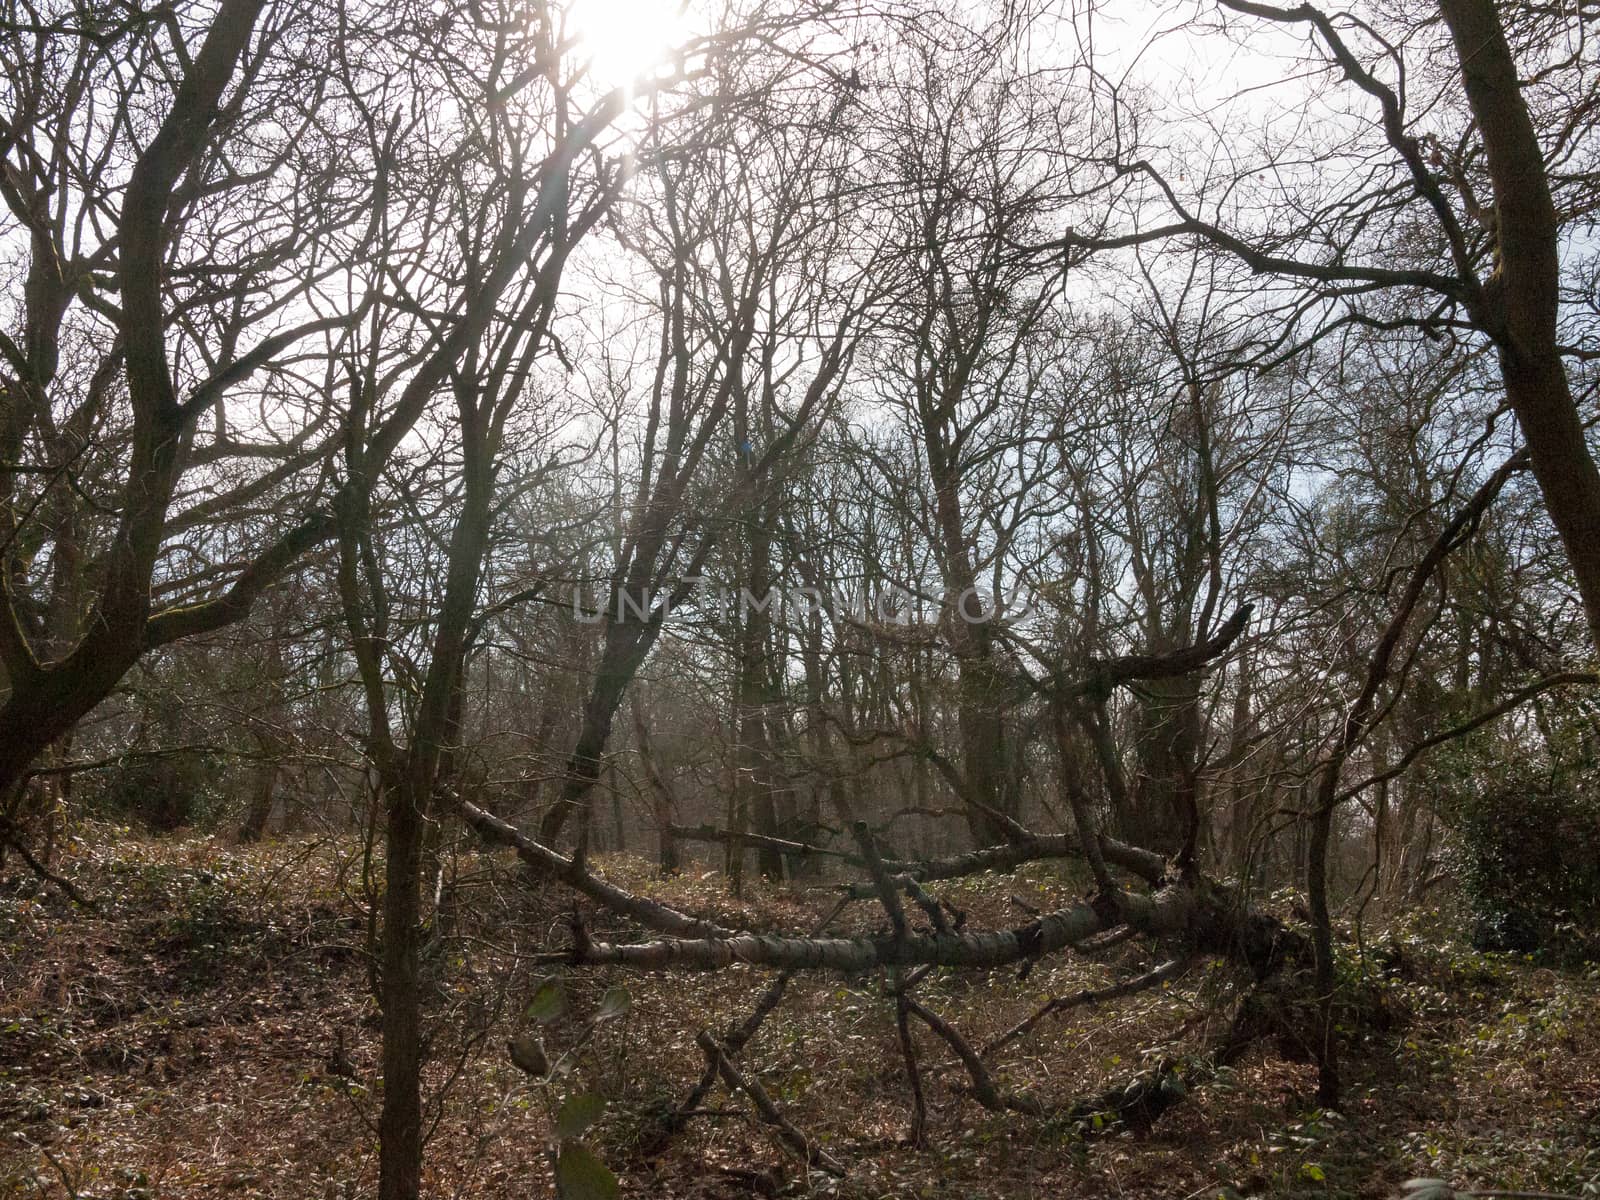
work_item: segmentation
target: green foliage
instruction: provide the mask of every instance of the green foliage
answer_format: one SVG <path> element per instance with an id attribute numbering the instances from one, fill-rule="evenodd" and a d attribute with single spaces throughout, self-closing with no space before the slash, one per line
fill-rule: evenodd
<path id="1" fill-rule="evenodd" d="M 620 985 L 614 985 L 606 991 L 593 1018 L 597 1022 L 612 1020 L 627 1014 L 630 1010 L 632 1003 L 630 994 L 626 988 Z"/>
<path id="2" fill-rule="evenodd" d="M 1464 881 L 1480 915 L 1497 916 L 1524 911 L 1541 923 L 1569 922 L 1592 930 L 1600 913 L 1600 862 L 1591 851 L 1600 835 L 1600 781 L 1592 763 L 1586 763 L 1582 772 L 1546 779 L 1511 776 L 1503 785 L 1487 787 L 1481 801 L 1465 808 L 1460 828 L 1464 845 Z"/>
<path id="3" fill-rule="evenodd" d="M 562 1200 L 612 1200 L 619 1195 L 619 1186 L 615 1175 L 582 1143 L 568 1140 L 561 1145 L 556 1164 L 556 1177 L 558 1192 Z"/>
<path id="4" fill-rule="evenodd" d="M 1600 840 L 1600 730 L 1588 706 L 1571 702 L 1546 708 L 1537 726 L 1480 735 L 1441 756 L 1429 769 L 1443 815 L 1454 832 L 1451 867 L 1476 920 L 1475 941 L 1483 949 L 1587 951 L 1590 936 L 1600 928 L 1600 861 L 1591 850 Z"/>
<path id="5" fill-rule="evenodd" d="M 604 1112 L 607 1101 L 596 1093 L 579 1093 L 567 1097 L 562 1103 L 558 1112 L 556 1122 L 557 1135 L 564 1140 L 580 1137 Z"/>
<path id="6" fill-rule="evenodd" d="M 625 987 L 618 985 L 608 988 L 596 1007 L 582 1024 L 575 1039 L 552 1060 L 539 1035 L 530 1030 L 507 1042 L 507 1050 L 514 1064 L 529 1075 L 534 1086 L 541 1093 L 552 1122 L 551 1148 L 556 1154 L 557 1194 L 565 1200 L 613 1200 L 620 1193 L 616 1176 L 580 1137 L 594 1132 L 609 1103 L 599 1091 L 577 1090 L 557 1099 L 557 1089 L 577 1070 L 580 1054 L 604 1025 L 625 1018 L 632 1009 L 632 996 Z M 539 980 L 524 1013 L 524 1020 L 543 1027 L 548 1034 L 556 1032 L 555 1024 L 570 1013 L 568 990 L 560 975 Z"/>
<path id="7" fill-rule="evenodd" d="M 562 1016 L 566 1009 L 566 995 L 564 985 L 560 979 L 552 977 L 541 982 L 536 989 L 525 1013 L 526 1018 L 543 1024 L 552 1022 Z"/>
<path id="8" fill-rule="evenodd" d="M 208 827 L 224 809 L 227 790 L 226 770 L 217 756 L 198 752 L 179 752 L 152 757 L 136 758 L 85 778 L 82 794 L 84 812 L 112 820 L 136 822 L 159 834 L 187 826 Z"/>

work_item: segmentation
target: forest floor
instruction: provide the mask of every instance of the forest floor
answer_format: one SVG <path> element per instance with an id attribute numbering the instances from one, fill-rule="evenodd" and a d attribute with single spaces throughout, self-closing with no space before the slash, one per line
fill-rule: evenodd
<path id="1" fill-rule="evenodd" d="M 550 1055 L 571 1069 L 538 1082 L 508 1061 L 506 1040 L 530 1029 L 525 1009 L 549 971 L 528 957 L 560 943 L 572 899 L 518 887 L 513 860 L 468 854 L 455 873 L 459 936 L 432 965 L 434 1048 L 426 1195 L 506 1199 L 553 1194 L 549 1141 L 555 1104 L 578 1089 L 608 1096 L 606 1113 L 585 1137 L 630 1194 L 687 1197 L 810 1194 L 856 1197 L 1387 1197 L 1411 1176 L 1444 1177 L 1459 1185 L 1600 1196 L 1600 970 L 1551 970 L 1525 959 L 1473 953 L 1412 928 L 1365 935 L 1389 1027 L 1367 1030 L 1345 1052 L 1348 1101 L 1342 1114 L 1316 1110 L 1311 1069 L 1261 1050 L 1203 1086 L 1143 1135 L 982 1109 L 960 1090 L 964 1076 L 944 1045 L 918 1029 L 929 1112 L 925 1147 L 903 1146 L 909 1107 L 892 1005 L 875 979 L 800 978 L 739 1061 L 799 1125 L 850 1168 L 842 1181 L 805 1171 L 751 1117 L 748 1104 L 719 1090 L 676 1140 L 652 1146 L 660 1112 L 681 1100 L 704 1064 L 693 1038 L 702 1026 L 718 1033 L 742 1019 L 771 974 L 738 968 L 707 976 L 570 973 L 564 1012 L 541 1028 Z M 358 845 L 284 841 L 244 850 L 207 837 L 151 839 L 99 826 L 82 832 L 62 861 L 98 906 L 79 910 L 52 893 L 0 895 L 0 1199 L 371 1196 L 376 1172 L 378 1032 L 367 967 Z M 1167 988 L 1051 1019 L 993 1059 L 1004 1085 L 1063 1103 L 1127 1077 L 1152 1055 L 1175 1055 L 1221 1021 L 1214 975 L 1202 968 Z M 1019 980 L 1015 971 L 930 977 L 917 994 L 978 1044 L 1015 1023 L 1047 996 L 1106 985 L 1142 965 L 1133 949 L 1124 960 L 1053 959 Z M 692 874 L 652 885 L 642 862 L 608 859 L 606 873 L 678 904 L 764 926 L 802 927 L 830 906 L 824 896 L 752 889 L 734 902 L 717 876 Z M 1070 882 L 1040 870 L 953 886 L 944 893 L 983 920 L 1016 922 L 1015 898 L 1042 905 L 1071 894 Z M 603 993 L 622 984 L 632 1000 L 625 1013 L 593 1023 Z"/>

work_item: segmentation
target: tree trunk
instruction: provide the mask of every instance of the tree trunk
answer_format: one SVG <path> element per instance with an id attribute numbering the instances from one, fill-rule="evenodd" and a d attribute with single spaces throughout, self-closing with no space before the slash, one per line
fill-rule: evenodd
<path id="1" fill-rule="evenodd" d="M 654 642 L 656 627 L 640 619 L 607 621 L 603 651 L 593 687 L 584 707 L 582 724 L 568 763 L 559 797 L 540 821 L 540 839 L 550 846 L 556 842 L 568 821 L 586 802 L 600 772 L 604 752 L 621 699 Z"/>
<path id="2" fill-rule="evenodd" d="M 635 697 L 632 708 L 636 745 L 652 800 L 651 812 L 657 828 L 658 844 L 658 870 L 664 876 L 675 874 L 681 869 L 678 844 L 672 830 L 675 818 L 675 800 L 655 755 L 650 734 L 640 701 Z"/>
<path id="3" fill-rule="evenodd" d="M 384 1093 L 379 1125 L 380 1149 L 379 1200 L 418 1200 L 422 1158 L 422 1118 L 420 1084 L 422 1045 L 419 955 L 421 936 L 421 866 L 426 824 L 415 771 L 386 787 L 385 872 L 384 913 L 381 959 L 382 1058 Z"/>
<path id="4" fill-rule="evenodd" d="M 1495 339 L 1508 400 L 1516 412 L 1546 508 L 1565 546 L 1581 595 L 1593 639 L 1600 646 L 1600 472 L 1590 454 L 1557 341 L 1560 282 L 1559 227 L 1542 149 L 1520 86 L 1516 64 L 1493 0 L 1441 0 L 1440 9 L 1453 37 L 1467 99 L 1480 132 L 1494 193 L 1498 268 L 1483 289 L 1479 318 Z"/>
<path id="5" fill-rule="evenodd" d="M 741 807 L 757 833 L 769 838 L 779 834 L 767 712 L 774 699 L 769 688 L 770 668 L 767 660 L 770 640 L 770 535 L 766 512 L 757 511 L 748 540 L 747 587 L 739 602 L 738 638 L 736 644 L 736 786 L 742 793 Z M 757 868 L 764 879 L 783 880 L 784 862 L 781 853 L 763 844 L 757 851 Z"/>
<path id="6" fill-rule="evenodd" d="M 275 747 L 264 744 L 262 748 L 263 758 L 258 767 L 256 789 L 238 833 L 238 840 L 245 844 L 257 843 L 264 836 L 271 814 L 275 796 L 275 788 L 280 766 L 272 756 L 277 752 Z"/>
<path id="7" fill-rule="evenodd" d="M 1122 836 L 1127 840 L 1173 857 L 1191 851 L 1198 829 L 1198 801 L 1194 791 L 1195 767 L 1200 719 L 1198 679 L 1193 675 L 1147 681 L 1139 705 L 1140 728 L 1137 741 L 1140 780 L 1125 814 Z"/>
<path id="8" fill-rule="evenodd" d="M 380 1200 L 418 1200 L 423 1147 L 421 1081 L 423 1054 L 420 973 L 423 863 L 432 802 L 441 777 L 453 759 L 451 748 L 459 733 L 460 682 L 472 636 L 472 618 L 489 532 L 491 500 L 494 482 L 493 446 L 473 405 L 474 396 L 460 388 L 464 480 L 462 509 L 449 541 L 445 587 L 431 644 L 426 674 L 403 756 L 390 743 L 385 748 L 386 853 L 381 988 L 384 1098 L 380 1121 Z M 374 713 L 374 741 L 387 726 L 387 718 Z"/>
<path id="9" fill-rule="evenodd" d="M 960 660 L 958 724 L 962 744 L 963 780 L 968 793 L 966 807 L 968 824 L 975 846 L 985 846 L 1008 840 L 1011 830 L 993 814 L 1015 819 L 1017 812 L 1016 797 L 1007 785 L 1005 725 L 1001 694 L 1003 685 L 990 655 L 989 638 L 968 632 L 967 639 L 976 647 L 971 655 Z"/>
<path id="10" fill-rule="evenodd" d="M 0 711 L 0 794 L 21 780 L 36 757 L 63 736 L 107 696 L 153 641 L 151 623 L 151 576 L 160 553 L 170 503 L 183 466 L 182 451 L 192 416 L 179 402 L 167 357 L 162 265 L 172 232 L 167 219 L 174 192 L 202 151 L 262 10 L 264 0 L 224 0 L 175 89 L 171 108 L 129 172 L 116 229 L 120 242 L 117 270 L 124 371 L 133 424 L 117 529 L 105 560 L 100 602 L 83 625 L 90 630 L 71 653 L 41 664 L 23 632 L 8 589 L 0 589 L 0 657 L 5 659 L 10 692 Z M 193 607 L 168 626 L 177 637 L 182 629 L 215 613 L 203 605 Z"/>

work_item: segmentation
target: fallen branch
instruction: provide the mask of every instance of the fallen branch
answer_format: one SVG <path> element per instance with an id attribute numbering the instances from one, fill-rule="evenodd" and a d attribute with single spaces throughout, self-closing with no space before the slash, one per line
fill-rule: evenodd
<path id="1" fill-rule="evenodd" d="M 97 900 L 85 894 L 64 876 L 52 870 L 34 856 L 14 830 L 9 829 L 0 834 L 0 843 L 15 850 L 24 863 L 40 880 L 56 887 L 73 902 L 85 908 L 92 909 L 97 907 Z"/>
<path id="2" fill-rule="evenodd" d="M 905 992 L 905 984 L 903 979 L 896 991 L 896 1022 L 897 1034 L 905 1066 L 908 1085 L 912 1098 L 912 1118 L 906 1141 L 910 1146 L 921 1148 L 926 1142 L 926 1104 L 915 1046 L 909 1027 L 909 1017 L 912 1003 Z"/>
<path id="3" fill-rule="evenodd" d="M 895 874 L 897 886 L 907 878 L 923 883 L 964 877 L 988 871 L 1008 872 L 1027 862 L 1055 858 L 1084 858 L 1083 846 L 1074 835 L 1036 835 L 1023 831 L 1016 840 L 943 859 L 923 860 L 884 860 L 885 867 Z M 685 841 L 743 845 L 800 857 L 828 857 L 866 870 L 869 866 L 861 854 L 798 841 L 742 831 L 730 831 L 707 825 L 693 826 L 670 825 L 670 836 Z M 1106 862 L 1119 867 L 1150 883 L 1160 882 L 1167 869 L 1163 856 L 1101 835 L 1099 839 L 1100 856 Z M 848 885 L 857 899 L 873 898 L 877 893 L 876 883 Z"/>
<path id="4" fill-rule="evenodd" d="M 684 841 L 741 845 L 758 849 L 766 849 L 797 857 L 828 857 L 840 859 L 853 865 L 865 865 L 859 855 L 803 842 L 750 832 L 725 830 L 710 825 L 690 826 L 674 824 L 668 826 L 668 831 L 673 838 Z"/>
<path id="5" fill-rule="evenodd" d="M 736 1056 L 741 1052 L 781 1001 L 794 975 L 792 970 L 779 975 L 765 990 L 752 1011 L 741 1024 L 729 1030 L 724 1037 L 722 1048 L 727 1055 Z M 663 1119 L 663 1142 L 678 1133 L 692 1116 L 699 1111 L 717 1078 L 717 1065 L 709 1061 L 707 1067 L 684 1101 Z M 840 901 L 814 928 L 814 933 L 821 934 L 848 904 L 848 899 Z"/>
<path id="6" fill-rule="evenodd" d="M 697 1042 L 730 1091 L 743 1092 L 750 1098 L 762 1122 L 772 1127 L 781 1139 L 810 1165 L 837 1177 L 845 1175 L 844 1168 L 788 1120 L 758 1082 L 741 1074 L 708 1031 L 701 1030 L 697 1036 Z"/>
<path id="7" fill-rule="evenodd" d="M 457 799 L 454 806 L 467 823 L 489 842 L 513 847 L 521 859 L 540 874 L 557 879 L 616 913 L 630 918 L 655 931 L 690 938 L 725 938 L 737 936 L 737 932 L 710 921 L 687 914 L 656 901 L 637 896 L 596 876 L 577 860 L 565 856 L 528 837 L 515 827 L 468 802 Z"/>
<path id="8" fill-rule="evenodd" d="M 961 1060 L 970 1078 L 974 1097 L 982 1106 L 991 1111 L 1001 1112 L 1009 1110 L 1037 1116 L 1042 1115 L 1044 1108 L 1036 1098 L 1001 1093 L 980 1056 L 957 1030 L 939 1015 L 909 997 L 903 996 L 906 1009 L 921 1020 L 950 1046 Z"/>
<path id="9" fill-rule="evenodd" d="M 871 877 L 875 893 L 889 920 L 896 939 L 904 940 L 910 931 L 896 886 L 892 881 L 879 853 L 869 827 L 865 821 L 856 821 L 853 825 L 853 832 Z M 935 922 L 935 929 L 939 931 L 939 923 Z"/>
<path id="10" fill-rule="evenodd" d="M 1068 834 L 1032 835 L 1025 840 L 979 849 L 948 858 L 921 861 L 885 860 L 885 866 L 900 877 L 924 883 L 965 877 L 987 871 L 1008 872 L 1028 862 L 1054 858 L 1083 857 L 1082 847 L 1075 836 Z M 1102 858 L 1108 863 L 1119 867 L 1152 884 L 1159 883 L 1167 872 L 1166 860 L 1160 855 L 1101 835 L 1099 842 Z M 876 890 L 869 885 L 852 885 L 858 898 L 870 898 Z"/>
<path id="11" fill-rule="evenodd" d="M 1084 990 L 1072 995 L 1053 997 L 1037 1008 L 1031 1015 L 984 1046 L 981 1052 L 983 1057 L 989 1057 L 1008 1044 L 1027 1033 L 1048 1016 L 1078 1007 L 1089 1006 L 1135 994 L 1163 984 L 1180 976 L 1189 964 L 1189 959 L 1179 958 L 1167 962 L 1146 973 L 1118 984 L 1096 990 Z"/>

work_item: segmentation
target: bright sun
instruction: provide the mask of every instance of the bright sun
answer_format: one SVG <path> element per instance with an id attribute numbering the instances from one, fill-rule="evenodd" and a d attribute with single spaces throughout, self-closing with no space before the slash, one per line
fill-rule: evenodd
<path id="1" fill-rule="evenodd" d="M 579 54 L 589 59 L 591 72 L 596 82 L 609 87 L 626 85 L 642 77 L 653 76 L 672 59 L 674 51 L 688 39 L 688 25 L 680 0 L 574 0 L 569 14 L 579 45 Z"/>

